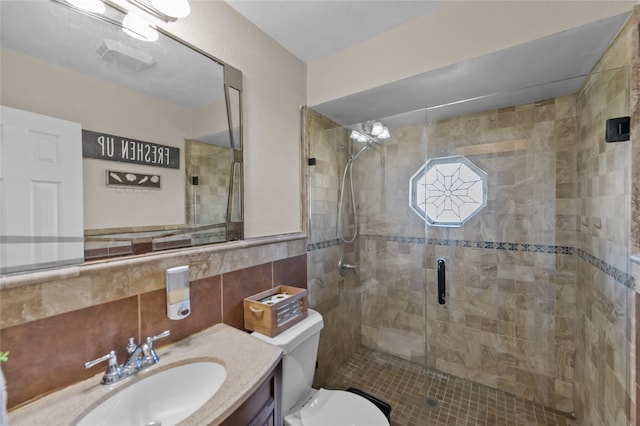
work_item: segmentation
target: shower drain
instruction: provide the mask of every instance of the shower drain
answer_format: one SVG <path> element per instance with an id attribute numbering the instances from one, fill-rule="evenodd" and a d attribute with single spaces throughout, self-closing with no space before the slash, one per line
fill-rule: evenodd
<path id="1" fill-rule="evenodd" d="M 425 397 L 425 403 L 428 409 L 437 409 L 440 407 L 440 403 L 439 402 L 436 398 L 432 397 Z"/>

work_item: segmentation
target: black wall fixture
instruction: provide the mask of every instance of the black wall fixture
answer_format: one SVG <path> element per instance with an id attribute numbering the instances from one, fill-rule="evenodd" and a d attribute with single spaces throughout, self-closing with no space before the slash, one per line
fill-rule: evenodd
<path id="1" fill-rule="evenodd" d="M 609 119 L 606 121 L 606 125 L 605 138 L 606 142 L 613 142 L 630 141 L 630 117 L 626 117 L 622 117 Z"/>
<path id="2" fill-rule="evenodd" d="M 445 259 L 441 258 L 437 260 L 437 271 L 438 291 L 437 289 L 438 295 L 438 302 L 441 306 L 446 303 L 446 268 Z"/>

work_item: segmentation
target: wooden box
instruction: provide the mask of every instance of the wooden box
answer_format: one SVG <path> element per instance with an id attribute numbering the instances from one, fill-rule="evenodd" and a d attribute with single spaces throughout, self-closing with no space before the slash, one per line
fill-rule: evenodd
<path id="1" fill-rule="evenodd" d="M 244 325 L 245 329 L 258 332 L 272 338 L 300 321 L 307 316 L 308 303 L 307 290 L 302 288 L 292 287 L 282 285 L 243 299 L 244 313 Z"/>

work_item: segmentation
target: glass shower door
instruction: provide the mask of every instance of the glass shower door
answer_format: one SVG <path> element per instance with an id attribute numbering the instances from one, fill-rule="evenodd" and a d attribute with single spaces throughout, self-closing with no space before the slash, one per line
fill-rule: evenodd
<path id="1" fill-rule="evenodd" d="M 579 76 L 574 94 L 514 105 L 507 103 L 518 91 L 431 109 L 427 113 L 427 166 L 432 163 L 471 165 L 486 173 L 486 198 L 482 200 L 470 189 L 479 182 L 452 167 L 419 179 L 426 211 L 450 216 L 448 220 L 426 219 L 425 230 L 426 256 L 426 363 L 428 367 L 429 396 L 440 400 L 440 408 L 427 418 L 431 420 L 463 411 L 483 424 L 527 418 L 535 424 L 545 424 L 542 418 L 556 416 L 560 425 L 566 418 L 555 413 L 575 414 L 585 424 L 619 424 L 628 414 L 624 405 L 628 392 L 628 296 L 627 254 L 630 197 L 628 143 L 609 144 L 604 141 L 605 119 L 629 115 L 629 75 L 627 67 Z M 438 270 L 446 265 L 446 298 L 439 297 Z M 465 201 L 480 208 L 464 222 L 455 218 L 464 210 Z M 544 94 L 549 87 L 566 82 L 555 82 L 532 89 Z M 512 405 L 516 410 L 491 409 Z M 446 392 L 454 397 L 442 401 Z"/>
<path id="2" fill-rule="evenodd" d="M 454 424 L 462 419 L 480 424 L 548 424 L 569 424 L 568 416 L 575 414 L 578 424 L 626 424 L 629 395 L 629 302 L 628 247 L 630 216 L 630 144 L 604 142 L 606 119 L 629 115 L 629 69 L 625 67 L 531 88 L 542 100 L 517 104 L 521 90 L 381 119 L 389 127 L 389 139 L 359 142 L 350 135 L 359 126 L 343 127 L 318 116 L 310 119 L 309 157 L 316 159 L 310 178 L 309 302 L 325 316 L 316 386 L 335 388 L 358 387 L 391 404 L 394 425 Z M 347 192 L 342 210 L 338 208 L 342 182 L 350 166 L 355 202 Z M 358 227 L 357 239 L 347 244 L 336 233 L 337 213 L 342 211 L 347 237 Z M 566 96 L 543 98 L 552 86 L 576 83 Z M 344 257 L 357 268 L 340 276 L 337 265 Z"/>

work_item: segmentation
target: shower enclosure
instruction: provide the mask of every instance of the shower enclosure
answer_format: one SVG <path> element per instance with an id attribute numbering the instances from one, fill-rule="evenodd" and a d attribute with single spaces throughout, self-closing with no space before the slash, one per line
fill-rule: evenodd
<path id="1" fill-rule="evenodd" d="M 629 374 L 629 299 L 632 292 L 628 273 L 630 213 L 630 143 L 604 141 L 606 119 L 629 116 L 629 69 L 604 62 L 592 74 L 570 81 L 576 89 L 550 98 L 547 94 L 569 81 L 555 82 L 380 119 L 389 127 L 390 137 L 369 148 L 349 136 L 356 126 L 341 126 L 311 110 L 305 110 L 307 150 L 314 162 L 309 171 L 309 285 L 311 305 L 325 316 L 316 381 L 318 387 L 361 347 L 409 361 L 426 369 L 425 381 L 441 373 L 493 388 L 579 418 L 580 424 L 628 424 Z M 446 291 L 443 305 L 438 290 L 438 262 L 446 271 Z M 355 273 L 339 274 L 338 262 L 344 258 L 357 266 Z M 341 180 L 349 167 L 353 183 L 353 198 Z M 354 235 L 357 225 L 357 238 L 346 244 L 338 234 Z M 409 418 L 397 417 L 397 424 L 411 424 Z M 528 96 L 533 101 L 513 103 Z"/>

